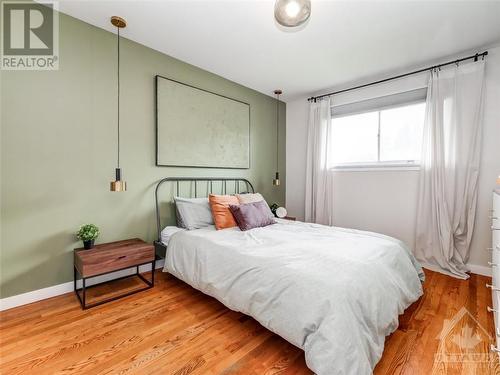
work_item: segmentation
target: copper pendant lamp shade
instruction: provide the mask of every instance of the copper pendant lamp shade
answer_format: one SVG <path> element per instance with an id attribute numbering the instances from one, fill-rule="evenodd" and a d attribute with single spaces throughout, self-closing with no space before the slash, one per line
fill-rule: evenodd
<path id="1" fill-rule="evenodd" d="M 121 169 L 116 167 L 115 172 L 115 181 L 110 182 L 110 190 L 114 192 L 126 191 L 126 182 L 121 180 Z"/>
<path id="2" fill-rule="evenodd" d="M 275 177 L 275 179 L 273 179 L 273 184 L 274 186 L 278 186 L 280 185 L 279 172 L 276 172 Z"/>
<path id="3" fill-rule="evenodd" d="M 117 192 L 126 191 L 127 186 L 126 182 L 121 180 L 120 155 L 120 29 L 126 27 L 126 22 L 122 17 L 114 16 L 110 18 L 111 24 L 117 28 L 117 167 L 115 170 L 115 180 L 110 182 L 110 191 Z"/>

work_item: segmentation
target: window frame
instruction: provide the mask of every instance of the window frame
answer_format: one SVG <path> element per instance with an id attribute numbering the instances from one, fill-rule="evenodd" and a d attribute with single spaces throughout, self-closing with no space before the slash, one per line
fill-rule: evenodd
<path id="1" fill-rule="evenodd" d="M 368 171 L 417 171 L 421 169 L 420 160 L 398 160 L 394 161 L 361 162 L 338 163 L 328 169 L 337 172 Z M 415 99 L 410 99 L 407 101 L 399 101 L 393 104 L 385 104 L 367 109 L 349 111 L 349 112 L 339 114 L 335 114 L 335 105 L 331 109 L 332 127 L 334 118 L 339 118 L 373 112 L 378 112 L 377 150 L 377 157 L 380 161 L 380 129 L 381 131 L 380 115 L 383 110 L 398 108 L 412 105 L 426 103 L 426 97 Z M 397 94 L 393 96 L 401 96 Z"/>

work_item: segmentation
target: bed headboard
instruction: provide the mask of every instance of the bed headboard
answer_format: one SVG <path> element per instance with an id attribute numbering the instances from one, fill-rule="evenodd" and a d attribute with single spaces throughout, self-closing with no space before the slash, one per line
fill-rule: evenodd
<path id="1" fill-rule="evenodd" d="M 207 197 L 210 193 L 223 194 L 234 193 L 255 192 L 252 184 L 248 180 L 243 178 L 221 177 L 167 177 L 162 179 L 157 183 L 155 191 L 155 202 L 157 226 L 157 241 L 161 243 L 161 233 L 162 229 L 160 211 L 160 187 L 165 184 L 172 183 L 170 198 L 174 196 L 197 197 Z M 187 185 L 190 194 L 183 194 Z"/>

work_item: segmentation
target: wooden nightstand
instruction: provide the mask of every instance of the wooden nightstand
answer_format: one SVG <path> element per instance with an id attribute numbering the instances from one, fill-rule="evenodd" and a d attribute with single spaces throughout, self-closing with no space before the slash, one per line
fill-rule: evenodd
<path id="1" fill-rule="evenodd" d="M 82 309 L 86 309 L 154 287 L 155 255 L 154 246 L 136 238 L 132 239 L 102 244 L 96 245 L 93 249 L 87 250 L 80 248 L 74 250 L 74 290 L 77 297 L 80 302 Z M 86 284 L 86 279 L 122 270 L 128 269 L 136 266 L 136 273 L 122 277 L 123 278 L 138 276 L 146 285 L 146 287 L 129 292 L 91 304 L 86 304 L 86 289 L 90 288 Z M 139 273 L 139 265 L 152 264 L 151 282 Z M 77 288 L 77 273 L 81 276 L 82 282 L 82 288 Z M 103 282 L 89 286 L 92 287 L 103 284 Z"/>
<path id="2" fill-rule="evenodd" d="M 283 219 L 294 221 L 296 221 L 296 217 L 289 216 L 285 216 Z"/>

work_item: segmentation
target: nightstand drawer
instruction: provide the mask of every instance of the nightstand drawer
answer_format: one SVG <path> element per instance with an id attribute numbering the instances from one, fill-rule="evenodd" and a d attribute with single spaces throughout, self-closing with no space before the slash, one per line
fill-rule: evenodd
<path id="1" fill-rule="evenodd" d="M 75 266 L 83 277 L 89 277 L 111 272 L 134 266 L 151 262 L 154 260 L 155 254 L 153 245 L 145 243 L 136 239 L 121 241 L 109 244 L 99 245 L 90 250 L 79 250 L 75 251 Z"/>

